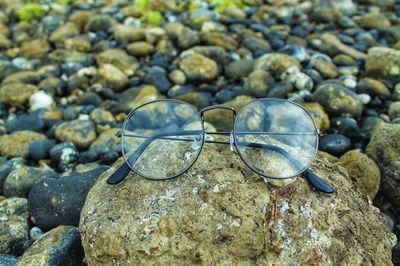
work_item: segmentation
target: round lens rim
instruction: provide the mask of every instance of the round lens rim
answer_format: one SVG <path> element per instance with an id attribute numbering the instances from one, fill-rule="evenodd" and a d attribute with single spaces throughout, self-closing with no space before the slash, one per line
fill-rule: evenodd
<path id="1" fill-rule="evenodd" d="M 136 174 L 147 179 L 160 181 L 172 179 L 177 177 L 187 172 L 195 163 L 200 155 L 205 141 L 205 137 L 204 122 L 199 113 L 194 106 L 186 102 L 180 100 L 174 99 L 161 99 L 157 100 L 151 101 L 137 107 L 129 112 L 127 116 L 124 121 L 121 131 L 122 131 L 120 144 L 123 158 L 125 162 L 131 170 Z M 198 118 L 201 123 L 202 139 L 201 145 L 195 158 L 191 164 L 186 168 L 184 170 L 173 176 L 164 178 L 155 178 L 149 177 L 139 172 L 132 167 L 126 158 L 125 153 L 123 146 L 124 140 L 124 132 L 127 122 L 137 110 L 145 106 L 154 103 L 158 102 L 170 102 L 175 103 L 184 104 L 190 107 L 194 112 Z"/>
<path id="2" fill-rule="evenodd" d="M 263 177 L 276 180 L 283 180 L 290 179 L 302 173 L 309 168 L 315 159 L 318 151 L 319 143 L 319 132 L 314 119 L 311 114 L 306 108 L 299 104 L 295 102 L 285 99 L 280 98 L 276 98 L 270 97 L 272 98 L 261 98 L 253 100 L 247 103 L 241 107 L 236 116 L 234 120 L 233 130 L 234 142 L 235 148 L 241 159 L 248 168 L 255 172 Z M 289 177 L 272 177 L 262 173 L 251 166 L 249 164 L 244 158 L 242 153 L 241 153 L 237 143 L 237 137 L 236 132 L 237 122 L 239 117 L 241 113 L 247 106 L 252 104 L 256 102 L 262 102 L 264 101 L 268 101 L 287 102 L 292 104 L 304 110 L 305 112 L 310 118 L 314 126 L 316 138 L 316 145 L 314 153 L 309 163 L 301 170 L 294 175 Z"/>

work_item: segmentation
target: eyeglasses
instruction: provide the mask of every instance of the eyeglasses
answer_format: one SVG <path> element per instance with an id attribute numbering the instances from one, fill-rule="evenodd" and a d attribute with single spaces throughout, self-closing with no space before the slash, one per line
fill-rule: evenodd
<path id="1" fill-rule="evenodd" d="M 169 99 L 153 101 L 142 105 L 131 111 L 127 116 L 117 136 L 121 138 L 121 149 L 125 162 L 108 178 L 107 183 L 113 185 L 122 182 L 131 170 L 143 177 L 150 179 L 162 180 L 177 177 L 191 168 L 199 156 L 204 143 L 224 144 L 229 145 L 232 151 L 236 148 L 237 152 L 245 165 L 258 174 L 265 178 L 278 179 L 286 179 L 301 174 L 318 190 L 327 193 L 333 193 L 334 189 L 309 169 L 318 149 L 318 138 L 320 134 L 310 113 L 304 108 L 298 104 L 284 99 L 264 98 L 252 101 L 241 107 L 237 114 L 234 108 L 221 105 L 210 106 L 198 111 L 191 105 L 182 101 Z M 222 109 L 232 112 L 234 121 L 233 130 L 229 132 L 211 132 L 205 131 L 204 113 L 217 109 Z M 214 135 L 224 135 L 230 137 L 229 141 L 216 140 Z"/>

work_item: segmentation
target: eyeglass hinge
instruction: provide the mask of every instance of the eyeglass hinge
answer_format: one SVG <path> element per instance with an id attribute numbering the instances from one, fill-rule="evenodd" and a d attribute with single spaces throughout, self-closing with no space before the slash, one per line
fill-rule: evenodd
<path id="1" fill-rule="evenodd" d="M 114 135 L 119 138 L 122 136 L 122 131 L 121 130 L 119 131 Z"/>

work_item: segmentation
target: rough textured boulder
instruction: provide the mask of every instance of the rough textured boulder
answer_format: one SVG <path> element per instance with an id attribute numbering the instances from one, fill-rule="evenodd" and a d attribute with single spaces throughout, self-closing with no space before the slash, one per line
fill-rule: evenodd
<path id="1" fill-rule="evenodd" d="M 307 265 L 311 264 L 336 265 L 358 265 L 365 264 L 390 265 L 393 234 L 386 232 L 382 223 L 382 214 L 357 192 L 351 189 L 351 178 L 344 168 L 330 164 L 327 160 L 318 157 L 311 168 L 336 187 L 336 192 L 331 195 L 315 192 L 303 178 L 298 178 L 285 187 L 274 187 L 245 167 L 237 155 L 224 146 L 206 144 L 197 162 L 189 172 L 177 178 L 164 181 L 152 181 L 130 173 L 125 181 L 115 186 L 108 185 L 105 181 L 123 160 L 118 161 L 115 166 L 103 174 L 89 193 L 81 214 L 80 229 L 86 262 L 90 265 L 191 265 L 195 264 L 232 265 L 248 265 L 252 264 L 267 265 Z"/>
<path id="2" fill-rule="evenodd" d="M 400 124 L 395 124 L 379 123 L 375 128 L 371 139 L 367 147 L 366 152 L 377 164 L 382 174 L 381 189 L 384 195 L 388 197 L 395 208 L 399 211 L 400 209 L 400 192 L 399 187 L 400 183 L 399 179 L 400 175 Z"/>

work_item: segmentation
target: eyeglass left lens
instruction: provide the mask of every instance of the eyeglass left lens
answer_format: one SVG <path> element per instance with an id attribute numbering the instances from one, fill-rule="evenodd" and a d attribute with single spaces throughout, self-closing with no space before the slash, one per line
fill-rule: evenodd
<path id="1" fill-rule="evenodd" d="M 203 131 L 201 119 L 195 109 L 190 105 L 183 102 L 171 100 L 163 100 L 149 103 L 131 112 L 127 117 L 124 123 L 121 142 L 123 155 L 129 167 L 137 173 L 147 178 L 154 179 L 166 179 L 174 177 L 186 171 L 196 160 L 200 152 L 203 142 Z"/>

